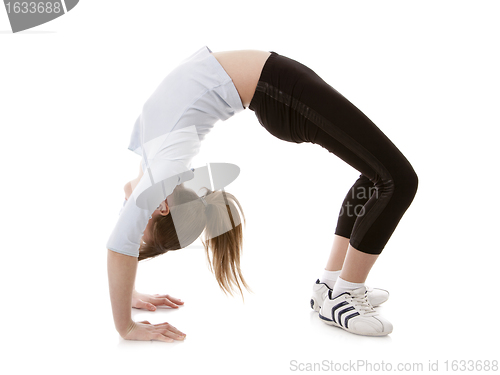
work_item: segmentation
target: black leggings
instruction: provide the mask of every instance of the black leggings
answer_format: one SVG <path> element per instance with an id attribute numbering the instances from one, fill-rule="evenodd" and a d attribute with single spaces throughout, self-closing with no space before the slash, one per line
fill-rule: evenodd
<path id="1" fill-rule="evenodd" d="M 256 115 L 262 126 L 275 136 L 283 140 L 297 143 L 308 142 L 320 145 L 362 173 L 346 195 L 339 214 L 335 234 L 349 238 L 351 246 L 360 251 L 370 254 L 380 254 L 416 194 L 418 183 L 417 175 L 409 162 L 399 150 L 367 116 L 308 67 L 290 58 L 272 52 L 263 68 L 256 90 L 249 107 Z"/>

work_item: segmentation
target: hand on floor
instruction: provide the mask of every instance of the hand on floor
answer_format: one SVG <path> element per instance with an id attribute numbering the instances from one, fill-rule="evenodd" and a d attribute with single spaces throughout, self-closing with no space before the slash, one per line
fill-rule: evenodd
<path id="1" fill-rule="evenodd" d="M 145 294 L 137 292 L 134 289 L 132 297 L 132 308 L 151 310 L 149 311 L 155 311 L 157 306 L 167 306 L 173 308 L 178 308 L 179 305 L 183 305 L 185 303 L 179 299 L 172 297 L 168 295 L 161 295 L 157 294 L 153 295 Z"/>
<path id="2" fill-rule="evenodd" d="M 168 323 L 152 324 L 147 321 L 143 321 L 141 322 L 133 322 L 127 333 L 122 336 L 125 340 L 137 340 L 146 341 L 155 340 L 167 342 L 172 342 L 175 340 L 181 341 L 185 339 L 186 335 Z"/>

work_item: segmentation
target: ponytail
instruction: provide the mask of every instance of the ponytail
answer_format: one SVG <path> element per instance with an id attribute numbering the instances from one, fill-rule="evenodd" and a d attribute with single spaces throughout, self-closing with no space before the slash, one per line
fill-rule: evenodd
<path id="1" fill-rule="evenodd" d="M 139 250 L 139 261 L 152 258 L 169 251 L 176 250 L 189 246 L 205 231 L 201 239 L 203 244 L 211 271 L 215 276 L 220 288 L 227 294 L 233 295 L 233 291 L 237 290 L 243 296 L 242 286 L 251 291 L 242 275 L 240 267 L 240 260 L 243 244 L 243 233 L 240 215 L 236 206 L 237 205 L 241 213 L 245 226 L 246 222 L 241 205 L 233 195 L 223 190 L 219 191 L 212 191 L 206 188 L 207 194 L 201 198 L 192 190 L 187 188 L 182 184 L 174 189 L 169 201 L 170 212 L 165 216 L 159 216 L 152 225 L 153 229 L 152 241 L 148 244 L 142 240 Z"/>
<path id="2" fill-rule="evenodd" d="M 220 288 L 227 294 L 233 295 L 233 290 L 239 290 L 239 293 L 243 296 L 242 286 L 249 290 L 251 290 L 243 277 L 240 267 L 240 257 L 242 252 L 243 240 L 243 234 L 241 220 L 236 204 L 238 206 L 243 217 L 244 224 L 247 225 L 242 208 L 237 199 L 231 194 L 222 190 L 220 191 L 210 192 L 204 197 L 207 204 L 205 211 L 207 219 L 204 236 L 202 240 L 210 267 L 215 276 Z M 211 251 L 210 255 L 209 247 Z"/>

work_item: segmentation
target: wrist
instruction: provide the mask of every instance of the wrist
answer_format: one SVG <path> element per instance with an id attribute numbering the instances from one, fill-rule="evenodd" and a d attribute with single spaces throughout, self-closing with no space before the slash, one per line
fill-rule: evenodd
<path id="1" fill-rule="evenodd" d="M 122 338 L 124 338 L 133 330 L 135 326 L 135 322 L 131 320 L 125 325 L 120 326 L 122 327 L 116 326 L 117 331 Z"/>

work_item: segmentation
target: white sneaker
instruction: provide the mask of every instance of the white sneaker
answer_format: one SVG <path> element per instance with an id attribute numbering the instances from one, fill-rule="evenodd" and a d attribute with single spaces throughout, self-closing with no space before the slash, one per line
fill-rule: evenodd
<path id="1" fill-rule="evenodd" d="M 368 301 L 368 293 L 366 287 L 362 287 L 357 289 L 342 293 L 332 299 L 331 289 L 324 300 L 319 313 L 319 317 L 324 323 L 339 327 L 349 332 L 361 335 L 374 336 L 384 336 L 390 334 L 393 329 L 393 325 L 379 314 Z"/>
<path id="2" fill-rule="evenodd" d="M 311 307 L 313 310 L 318 311 L 321 309 L 322 302 L 326 297 L 329 290 L 332 290 L 324 283 L 320 283 L 319 278 L 313 286 L 313 294 L 310 301 Z M 389 292 L 385 290 L 376 288 L 371 288 L 367 286 L 366 287 L 368 294 L 368 300 L 372 306 L 376 307 L 387 301 L 389 297 Z"/>

